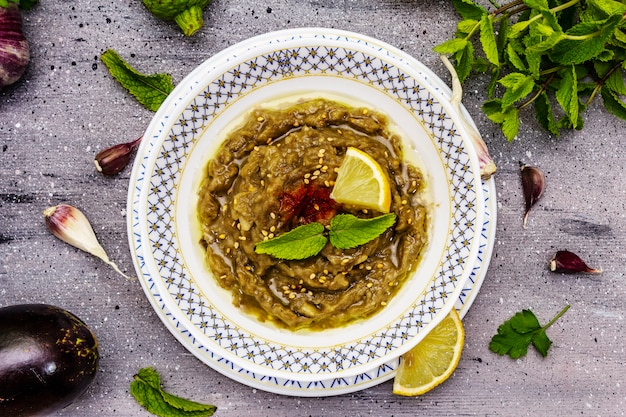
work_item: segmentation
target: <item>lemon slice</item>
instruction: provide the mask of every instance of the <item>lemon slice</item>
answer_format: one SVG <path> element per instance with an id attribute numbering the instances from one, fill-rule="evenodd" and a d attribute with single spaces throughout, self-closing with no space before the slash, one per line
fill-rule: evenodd
<path id="1" fill-rule="evenodd" d="M 416 346 L 402 356 L 393 384 L 393 394 L 408 396 L 416 396 L 428 392 L 443 382 L 453 373 L 457 366 L 460 358 L 464 342 L 464 327 L 457 312 L 454 308 L 449 315 L 441 322 Z"/>
<path id="2" fill-rule="evenodd" d="M 349 204 L 364 208 L 373 209 L 383 213 L 389 213 L 391 202 L 391 192 L 388 178 L 380 166 L 370 155 L 356 148 L 348 147 L 343 161 L 339 168 L 335 184 L 330 196 L 334 200 L 339 203 L 345 204 Z"/>

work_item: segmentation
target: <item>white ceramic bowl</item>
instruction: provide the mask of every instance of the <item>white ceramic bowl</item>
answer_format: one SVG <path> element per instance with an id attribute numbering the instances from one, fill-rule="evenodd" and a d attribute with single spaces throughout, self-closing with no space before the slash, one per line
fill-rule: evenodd
<path id="1" fill-rule="evenodd" d="M 476 262 L 485 208 L 477 157 L 473 146 L 467 141 L 459 115 L 452 107 L 439 79 L 420 63 L 402 52 L 379 41 L 353 33 L 327 29 L 311 28 L 274 32 L 247 40 L 209 58 L 182 81 L 161 107 L 147 129 L 134 166 L 129 193 L 129 237 L 138 275 L 148 298 L 163 321 L 169 323 L 172 317 L 209 351 L 249 372 L 297 381 L 311 381 L 352 376 L 374 369 L 397 357 L 418 343 L 453 307 Z M 431 238 L 420 265 L 387 307 L 367 320 L 324 331 L 290 331 L 260 322 L 233 306 L 230 293 L 218 286 L 206 265 L 196 222 L 196 195 L 203 168 L 218 146 L 225 130 L 255 105 L 319 95 L 366 106 L 386 113 L 405 139 L 405 155 L 427 174 L 428 191 L 432 197 Z M 178 338 L 180 330 L 168 326 Z"/>

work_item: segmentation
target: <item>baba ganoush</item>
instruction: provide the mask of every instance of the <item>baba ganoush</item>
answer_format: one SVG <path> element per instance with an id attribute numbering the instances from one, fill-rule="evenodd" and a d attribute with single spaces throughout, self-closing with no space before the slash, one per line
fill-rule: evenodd
<path id="1" fill-rule="evenodd" d="M 220 286 L 230 291 L 235 305 L 258 318 L 292 330 L 305 329 L 318 330 L 337 327 L 375 314 L 387 305 L 416 267 L 428 240 L 429 214 L 423 172 L 404 158 L 401 137 L 391 132 L 386 115 L 366 108 L 351 106 L 321 98 L 281 107 L 253 109 L 240 126 L 228 134 L 216 153 L 208 162 L 199 190 L 197 210 L 208 267 Z M 370 218 L 382 214 L 359 207 L 338 204 L 329 197 L 347 147 L 358 148 L 375 159 L 389 179 L 392 199 L 390 211 L 397 216 L 396 224 L 371 241 L 354 249 L 340 250 L 328 243 L 318 255 L 302 260 L 284 260 L 255 252 L 255 244 L 314 221 L 327 225 L 332 217 L 341 213 L 349 213 L 361 218 Z"/>

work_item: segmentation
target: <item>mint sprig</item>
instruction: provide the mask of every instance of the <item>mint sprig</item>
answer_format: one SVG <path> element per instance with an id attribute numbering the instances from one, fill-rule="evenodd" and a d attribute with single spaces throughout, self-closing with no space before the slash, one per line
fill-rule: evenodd
<path id="1" fill-rule="evenodd" d="M 131 66 L 114 50 L 109 49 L 101 55 L 101 59 L 106 66 L 113 77 L 131 94 L 145 107 L 150 110 L 156 111 L 174 88 L 170 74 L 160 74 L 146 75 L 139 72 Z"/>
<path id="2" fill-rule="evenodd" d="M 328 229 L 328 239 L 325 235 L 326 228 L 318 222 L 314 222 L 297 227 L 277 237 L 259 242 L 255 247 L 255 252 L 259 254 L 266 254 L 280 259 L 291 260 L 302 260 L 316 255 L 322 250 L 329 240 L 332 245 L 339 249 L 351 249 L 369 242 L 377 237 L 394 224 L 396 220 L 396 214 L 389 213 L 384 215 L 369 219 L 362 219 L 350 214 L 341 214 L 332 218 Z"/>
<path id="3" fill-rule="evenodd" d="M 584 124 L 582 115 L 594 98 L 600 95 L 607 110 L 616 116 L 626 120 L 626 111 L 624 73 L 626 69 L 626 3 L 614 0 L 564 0 L 559 2 L 544 0 L 511 0 L 501 6 L 491 2 L 495 8 L 490 11 L 470 0 L 452 0 L 461 18 L 454 37 L 434 47 L 436 53 L 451 56 L 460 81 L 464 82 L 473 74 L 488 74 L 491 80 L 487 89 L 488 97 L 482 109 L 490 120 L 499 124 L 505 137 L 512 141 L 519 132 L 521 111 L 533 105 L 538 123 L 550 133 L 558 136 L 563 129 L 582 129 Z"/>
<path id="4" fill-rule="evenodd" d="M 160 417 L 208 417 L 213 415 L 217 408 L 213 405 L 199 403 L 176 396 L 163 391 L 159 374 L 152 368 L 142 368 L 134 377 L 134 379 L 130 386 L 130 392 L 137 401 L 140 404 L 151 413 Z"/>

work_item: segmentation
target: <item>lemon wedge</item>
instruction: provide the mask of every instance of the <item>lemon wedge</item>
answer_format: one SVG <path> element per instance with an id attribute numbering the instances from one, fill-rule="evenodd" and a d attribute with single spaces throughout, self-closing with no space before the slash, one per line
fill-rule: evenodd
<path id="1" fill-rule="evenodd" d="M 354 147 L 348 147 L 343 161 L 339 168 L 336 180 L 332 191 L 330 197 L 337 202 L 343 204 L 349 204 L 364 208 L 373 209 L 383 213 L 389 213 L 391 202 L 391 192 L 389 182 L 387 176 L 379 164 L 368 154 Z"/>
<path id="2" fill-rule="evenodd" d="M 464 330 L 462 322 L 456 310 L 454 308 L 449 315 L 445 318 L 416 346 L 402 356 L 393 384 L 393 394 L 407 396 L 415 396 L 423 394 L 431 390 L 449 378 L 457 367 L 461 354 L 464 342 Z"/>

